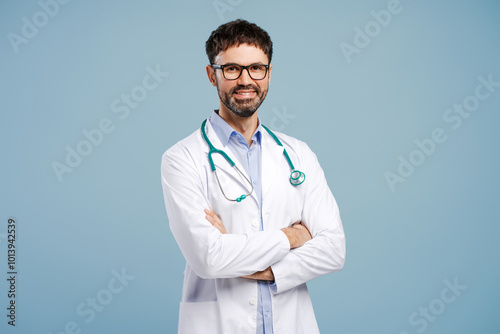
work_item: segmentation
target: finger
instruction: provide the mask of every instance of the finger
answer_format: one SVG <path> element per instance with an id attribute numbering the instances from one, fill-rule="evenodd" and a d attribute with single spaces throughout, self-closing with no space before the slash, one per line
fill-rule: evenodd
<path id="1" fill-rule="evenodd" d="M 204 208 L 204 212 L 207 214 L 212 215 L 216 213 L 210 208 L 206 208 L 205 210 Z"/>
<path id="2" fill-rule="evenodd" d="M 205 218 L 215 227 L 219 229 L 219 227 L 223 227 L 222 221 L 219 219 L 213 217 L 209 215 L 206 215 Z"/>
<path id="3" fill-rule="evenodd" d="M 205 217 L 213 226 L 215 223 L 215 222 L 213 218 L 211 216 L 207 215 Z"/>
<path id="4" fill-rule="evenodd" d="M 221 224 L 222 224 L 222 222 L 218 215 L 214 212 L 211 214 L 210 215 L 213 219 L 215 221 Z"/>
<path id="5" fill-rule="evenodd" d="M 205 218 L 212 224 L 212 226 L 217 228 L 220 232 L 224 234 L 226 233 L 225 226 L 224 226 L 222 221 L 220 218 L 212 209 L 208 208 L 209 209 L 204 209 L 204 211 L 206 214 Z"/>
<path id="6" fill-rule="evenodd" d="M 213 210 L 209 209 L 210 210 L 205 211 L 206 213 L 215 219 L 219 218 L 218 217 L 217 215 Z"/>
<path id="7" fill-rule="evenodd" d="M 206 219 L 209 220 L 208 216 L 209 218 L 210 216 L 211 221 L 215 221 L 219 218 L 218 217 L 212 209 L 208 208 L 209 209 L 204 209 L 204 211 L 206 214 Z"/>

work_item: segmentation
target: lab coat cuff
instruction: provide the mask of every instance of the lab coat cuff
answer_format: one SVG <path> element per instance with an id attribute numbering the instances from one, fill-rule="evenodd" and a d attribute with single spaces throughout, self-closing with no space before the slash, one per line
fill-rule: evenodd
<path id="1" fill-rule="evenodd" d="M 286 277 L 287 277 L 286 268 L 278 262 L 271 266 L 271 269 L 273 273 L 274 277 L 274 281 L 272 285 L 270 285 L 271 289 L 271 291 L 275 294 L 279 293 L 288 289 L 290 286 Z"/>
<path id="2" fill-rule="evenodd" d="M 279 232 L 278 234 L 281 239 L 280 244 L 283 248 L 284 254 L 283 256 L 285 256 L 289 253 L 290 249 L 290 243 L 287 236 L 286 237 L 285 233 L 280 230 L 279 230 L 275 232 Z M 277 277 L 275 271 L 274 272 L 275 265 L 279 264 L 279 261 L 272 265 L 271 264 L 271 268 L 273 272 L 274 278 L 275 276 L 275 281 L 269 284 L 271 290 L 274 294 L 278 293 L 278 287 L 276 281 Z"/>
<path id="3" fill-rule="evenodd" d="M 285 233 L 280 230 L 275 230 L 277 231 L 272 231 L 270 232 L 274 235 L 273 237 L 276 243 L 274 249 L 278 252 L 274 253 L 277 254 L 272 263 L 276 263 L 278 262 L 286 256 L 287 256 L 290 250 L 290 244 L 288 238 L 285 234 Z"/>
<path id="4" fill-rule="evenodd" d="M 290 246 L 290 242 L 288 239 L 288 238 L 284 232 L 280 230 L 276 230 L 278 231 L 275 231 L 280 239 L 280 245 L 282 245 L 282 247 L 285 253 L 285 256 L 291 250 Z"/>

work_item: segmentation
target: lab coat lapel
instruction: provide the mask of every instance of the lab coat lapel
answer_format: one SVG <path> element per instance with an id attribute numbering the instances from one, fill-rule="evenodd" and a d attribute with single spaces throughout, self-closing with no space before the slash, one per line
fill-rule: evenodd
<path id="1" fill-rule="evenodd" d="M 229 164 L 220 154 L 214 153 L 212 157 L 220 179 L 222 173 L 232 176 L 230 182 L 235 182 L 239 183 L 242 188 L 250 190 L 251 185 Z M 230 149 L 222 144 L 218 137 L 213 129 L 209 120 L 207 120 L 206 127 L 206 132 L 209 139 L 212 143 L 215 148 L 222 150 L 230 157 L 241 172 L 249 181 L 250 178 L 241 164 L 236 158 Z M 208 158 L 209 146 L 202 138 L 203 142 L 203 146 Z M 256 196 L 255 191 L 253 191 L 251 196 L 258 204 L 258 200 Z M 221 184 L 225 182 L 222 179 Z M 224 184 L 222 185 L 224 188 Z"/>
<path id="2" fill-rule="evenodd" d="M 263 199 L 266 195 L 266 194 L 275 180 L 275 175 L 277 171 L 279 166 L 283 163 L 284 159 L 283 152 L 283 147 L 278 145 L 274 139 L 265 131 L 265 130 L 261 133 L 263 134 L 262 139 L 262 193 Z"/>

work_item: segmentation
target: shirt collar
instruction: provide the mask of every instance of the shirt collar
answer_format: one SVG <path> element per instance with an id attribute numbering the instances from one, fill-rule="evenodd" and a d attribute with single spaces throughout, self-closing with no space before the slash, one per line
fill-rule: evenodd
<path id="1" fill-rule="evenodd" d="M 232 136 L 236 136 L 240 135 L 242 138 L 242 135 L 231 127 L 223 118 L 218 115 L 218 110 L 214 110 L 211 115 L 210 120 L 211 124 L 214 129 L 214 131 L 223 145 L 227 146 Z M 258 120 L 258 126 L 255 132 L 252 137 L 252 140 L 256 141 L 260 146 L 262 134 L 262 126 L 259 118 Z"/>

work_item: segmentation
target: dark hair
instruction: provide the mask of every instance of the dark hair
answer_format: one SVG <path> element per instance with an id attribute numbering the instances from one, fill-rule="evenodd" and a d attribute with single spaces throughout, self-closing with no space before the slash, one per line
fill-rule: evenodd
<path id="1" fill-rule="evenodd" d="M 267 56 L 270 64 L 272 56 L 272 42 L 270 37 L 267 32 L 255 24 L 242 19 L 238 19 L 224 24 L 215 29 L 211 34 L 205 45 L 206 51 L 210 64 L 214 64 L 216 56 L 221 52 L 226 51 L 229 47 L 238 46 L 244 43 L 255 46 L 262 50 Z"/>

